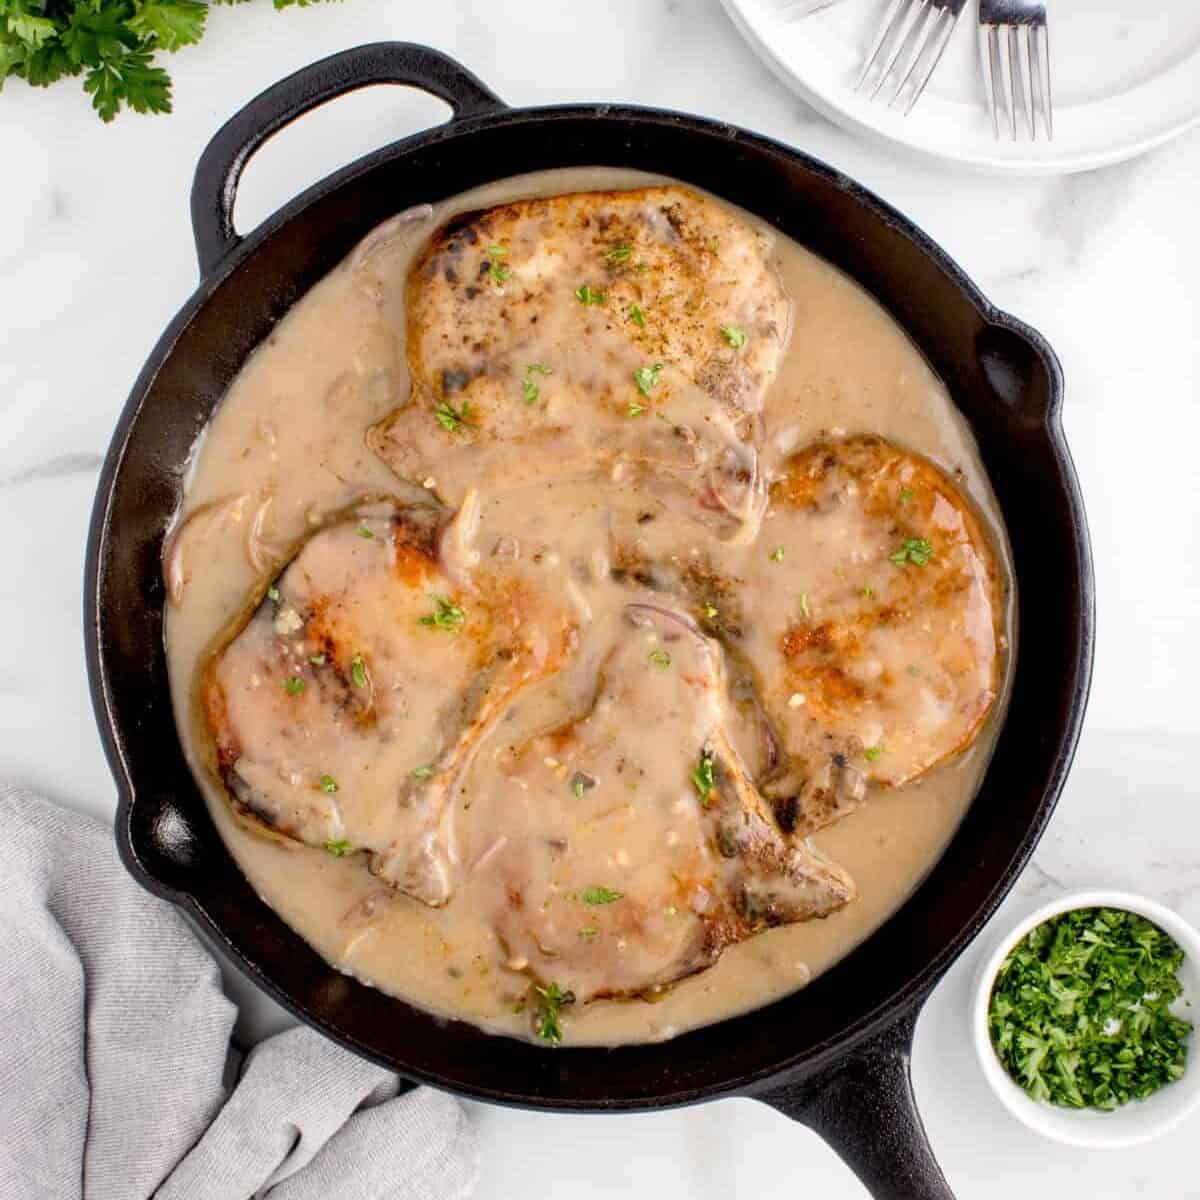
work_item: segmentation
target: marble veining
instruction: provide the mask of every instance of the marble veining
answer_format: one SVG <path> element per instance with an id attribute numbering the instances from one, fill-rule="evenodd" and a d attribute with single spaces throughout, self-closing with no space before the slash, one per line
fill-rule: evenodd
<path id="1" fill-rule="evenodd" d="M 1014 920 L 1064 889 L 1100 884 L 1142 891 L 1200 922 L 1200 813 L 1193 776 L 1200 726 L 1194 683 L 1200 676 L 1200 473 L 1195 466 L 1200 419 L 1200 224 L 1194 218 L 1200 130 L 1134 163 L 1068 179 L 1000 180 L 943 171 L 854 137 L 799 104 L 738 39 L 716 0 L 612 0 L 608 4 L 481 0 L 427 6 L 356 0 L 277 14 L 266 3 L 215 12 L 205 44 L 172 57 L 176 112 L 167 120 L 129 115 L 104 128 L 72 85 L 34 92 L 13 80 L 0 97 L 0 139 L 5 161 L 0 199 L 0 541 L 6 560 L 0 607 L 10 641 L 0 669 L 0 774 L 40 787 L 71 805 L 110 817 L 116 796 L 94 729 L 85 675 L 79 604 L 84 543 L 98 467 L 131 383 L 162 329 L 196 283 L 187 201 L 197 155 L 220 123 L 258 90 L 307 62 L 340 48 L 381 38 L 428 42 L 457 56 L 513 105 L 608 99 L 698 112 L 790 142 L 859 180 L 916 220 L 957 259 L 996 303 L 1042 329 L 1060 354 L 1068 382 L 1064 421 L 1088 502 L 1100 595 L 1096 673 L 1088 721 L 1065 795 L 1035 858 L 991 924 L 931 996 L 918 1027 L 913 1074 L 926 1125 L 960 1200 L 1123 1196 L 1183 1200 L 1196 1197 L 1195 1120 L 1148 1149 L 1087 1155 L 1044 1143 L 1005 1114 L 977 1073 L 967 1033 L 966 1006 L 980 957 Z M 674 1112 L 622 1118 L 552 1117 L 472 1105 L 488 1156 L 479 1200 L 508 1200 L 517 1193 L 594 1200 L 618 1195 L 670 1200 L 771 1200 L 806 1195 L 861 1200 L 866 1192 L 816 1136 L 752 1101 L 736 1100 Z M 290 129 L 246 173 L 238 213 L 265 214 L 352 155 L 411 131 L 433 110 L 400 89 L 379 89 Z M 287 1019 L 231 970 L 228 977 L 248 1037 Z"/>

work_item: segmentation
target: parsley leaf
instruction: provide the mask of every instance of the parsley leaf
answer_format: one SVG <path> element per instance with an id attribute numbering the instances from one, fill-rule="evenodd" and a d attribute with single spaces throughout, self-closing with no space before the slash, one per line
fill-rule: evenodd
<path id="1" fill-rule="evenodd" d="M 356 654 L 353 658 L 351 664 L 351 676 L 354 686 L 358 688 L 364 688 L 367 684 L 367 675 L 364 660 L 361 654 Z"/>
<path id="2" fill-rule="evenodd" d="M 664 670 L 670 667 L 671 663 L 671 657 L 668 651 L 657 649 L 650 652 L 648 656 L 649 662 L 658 668 Z"/>
<path id="3" fill-rule="evenodd" d="M 433 774 L 433 766 L 425 765 L 414 768 L 411 773 L 412 777 L 423 780 L 431 778 Z"/>
<path id="4" fill-rule="evenodd" d="M 627 307 L 626 314 L 629 320 L 640 328 L 645 328 L 646 324 L 645 314 L 638 304 L 632 303 Z"/>
<path id="5" fill-rule="evenodd" d="M 619 263 L 627 261 L 631 256 L 632 250 L 630 245 L 626 243 L 618 243 L 611 247 L 605 254 L 605 258 L 609 261 L 615 263 Z"/>
<path id="6" fill-rule="evenodd" d="M 465 620 L 465 615 L 463 610 L 451 602 L 449 598 L 436 594 L 431 597 L 435 607 L 433 613 L 421 617 L 417 620 L 420 625 L 450 632 L 457 632 L 462 626 Z"/>
<path id="7" fill-rule="evenodd" d="M 781 545 L 775 547 L 768 556 L 771 562 L 781 562 L 784 558 L 784 549 Z"/>
<path id="8" fill-rule="evenodd" d="M 197 0 L 0 0 L 0 87 L 7 76 L 23 77 L 31 86 L 43 87 L 65 78 L 83 75 L 83 86 L 100 118 L 108 123 L 125 107 L 139 113 L 169 113 L 172 105 L 170 76 L 154 61 L 157 54 L 177 51 L 202 40 L 212 4 Z M 274 8 L 307 7 L 316 0 L 274 0 Z"/>
<path id="9" fill-rule="evenodd" d="M 870 762 L 875 762 L 880 758 L 884 750 L 882 743 L 865 748 L 863 752 L 866 760 Z"/>
<path id="10" fill-rule="evenodd" d="M 298 676 L 294 676 L 283 679 L 282 685 L 285 691 L 288 695 L 295 696 L 301 694 L 305 689 L 305 683 L 304 679 Z"/>
<path id="11" fill-rule="evenodd" d="M 926 539 L 905 539 L 899 550 L 889 556 L 889 561 L 898 566 L 903 566 L 906 562 L 910 562 L 917 566 L 924 567 L 928 562 L 933 553 L 932 544 Z"/>
<path id="12" fill-rule="evenodd" d="M 469 402 L 464 401 L 461 409 L 457 410 L 446 401 L 439 401 L 433 408 L 435 418 L 442 427 L 449 432 L 453 432 L 461 425 L 467 422 L 469 414 Z"/>
<path id="13" fill-rule="evenodd" d="M 535 987 L 539 1000 L 535 1016 L 534 1030 L 540 1038 L 554 1045 L 560 1044 L 563 1036 L 560 1018 L 560 1011 L 562 1007 L 572 1004 L 575 999 L 573 992 L 561 990 L 556 982 L 552 982 L 547 988 Z"/>
<path id="14" fill-rule="evenodd" d="M 710 754 L 702 754 L 698 766 L 691 774 L 690 778 L 699 795 L 704 807 L 709 807 L 711 800 L 711 792 L 716 786 L 713 772 L 714 760 Z"/>
<path id="15" fill-rule="evenodd" d="M 721 327 L 721 332 L 726 341 L 733 349 L 738 350 L 745 346 L 747 339 L 747 335 L 742 329 L 729 325 Z"/>
<path id="16" fill-rule="evenodd" d="M 651 366 L 642 367 L 634 371 L 633 378 L 641 395 L 649 397 L 652 389 L 657 385 L 659 373 L 663 370 L 663 364 L 659 363 Z"/>
<path id="17" fill-rule="evenodd" d="M 363 524 L 359 524 L 356 528 L 355 533 L 361 538 L 368 540 L 372 540 L 375 536 L 372 530 Z"/>
<path id="18" fill-rule="evenodd" d="M 323 774 L 320 779 L 320 790 L 326 794 L 336 794 L 339 789 L 339 785 L 333 777 L 327 774 Z"/>
<path id="19" fill-rule="evenodd" d="M 592 906 L 607 905 L 623 898 L 623 894 L 601 886 L 593 886 L 585 889 L 582 893 L 582 898 L 585 903 Z"/>
<path id="20" fill-rule="evenodd" d="M 577 287 L 574 294 L 577 300 L 586 306 L 600 306 L 605 304 L 607 299 L 607 292 L 602 290 L 596 290 L 585 284 Z"/>
<path id="21" fill-rule="evenodd" d="M 988 1029 L 995 1052 L 1010 1076 L 1036 1099 L 1067 1107 L 1110 1110 L 1133 1099 L 1143 1099 L 1183 1075 L 1192 1025 L 1169 1011 L 1182 990 L 1177 974 L 1184 957 L 1182 950 L 1166 933 L 1138 914 L 1110 908 L 1089 908 L 1062 913 L 1032 930 L 1010 953 L 996 978 L 989 1004 Z"/>
<path id="22" fill-rule="evenodd" d="M 352 844 L 346 840 L 332 840 L 324 842 L 324 847 L 327 852 L 336 857 L 343 857 L 352 852 L 353 848 Z"/>

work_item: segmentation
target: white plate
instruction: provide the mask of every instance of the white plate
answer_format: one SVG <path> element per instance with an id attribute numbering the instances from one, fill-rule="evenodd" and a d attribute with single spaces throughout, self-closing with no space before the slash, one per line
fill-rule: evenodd
<path id="1" fill-rule="evenodd" d="M 983 171 L 1011 174 L 1054 174 L 1090 169 L 1135 156 L 1200 123 L 1200 4 L 1189 0 L 1047 0 L 1055 126 L 1053 142 L 995 141 L 981 79 L 976 4 L 966 4 L 945 55 L 909 117 L 853 92 L 865 52 L 886 8 L 886 0 L 847 0 L 802 19 L 786 21 L 786 0 L 721 0 L 736 27 L 774 72 L 814 107 L 840 124 L 907 147 L 920 154 Z"/>

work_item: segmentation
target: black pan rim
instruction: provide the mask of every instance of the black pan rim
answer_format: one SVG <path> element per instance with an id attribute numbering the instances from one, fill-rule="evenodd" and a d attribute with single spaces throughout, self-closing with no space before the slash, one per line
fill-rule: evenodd
<path id="1" fill-rule="evenodd" d="M 500 125 L 590 119 L 638 125 L 679 126 L 720 139 L 745 143 L 826 179 L 906 237 L 944 273 L 987 323 L 1007 328 L 1028 342 L 1040 356 L 1051 378 L 1051 398 L 1041 429 L 1061 475 L 1061 485 L 1075 528 L 1081 605 L 1073 654 L 1073 706 L 1048 778 L 1036 818 L 984 901 L 927 965 L 881 1007 L 863 1016 L 837 1038 L 751 1073 L 741 1073 L 702 1089 L 689 1088 L 619 1099 L 546 1096 L 515 1088 L 501 1091 L 436 1072 L 405 1068 L 404 1074 L 464 1096 L 523 1107 L 564 1111 L 632 1111 L 693 1103 L 706 1098 L 751 1092 L 766 1080 L 818 1069 L 926 995 L 995 910 L 1032 853 L 1051 816 L 1074 755 L 1084 715 L 1094 653 L 1094 581 L 1082 499 L 1060 421 L 1063 380 L 1057 358 L 1040 334 L 992 305 L 961 267 L 920 229 L 885 201 L 834 169 L 778 141 L 728 124 L 673 111 L 644 107 L 586 104 L 510 109 L 461 118 L 397 142 L 356 161 L 311 186 L 263 222 L 231 251 L 200 284 L 163 333 L 136 382 L 119 420 L 101 472 L 88 540 L 84 592 L 85 644 L 90 687 L 106 756 L 118 785 L 117 831 L 120 850 L 127 867 L 155 893 L 183 907 L 254 982 L 294 1015 L 382 1065 L 395 1069 L 395 1061 L 376 1053 L 347 1030 L 306 1010 L 269 979 L 223 932 L 196 897 L 160 883 L 137 857 L 129 836 L 129 821 L 137 800 L 116 719 L 109 702 L 109 683 L 103 655 L 100 585 L 114 489 L 132 429 L 158 373 L 186 328 L 223 282 L 283 226 L 322 197 L 363 174 L 409 152 Z M 564 1055 L 597 1053 L 596 1047 L 557 1050 Z M 599 1053 L 628 1053 L 637 1046 Z"/>

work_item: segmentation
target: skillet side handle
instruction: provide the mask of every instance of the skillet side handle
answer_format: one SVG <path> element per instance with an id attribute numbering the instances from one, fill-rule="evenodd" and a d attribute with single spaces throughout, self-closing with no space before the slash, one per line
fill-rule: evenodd
<path id="1" fill-rule="evenodd" d="M 233 227 L 233 213 L 239 179 L 247 162 L 265 141 L 292 121 L 329 100 L 362 87 L 384 83 L 414 86 L 449 103 L 454 121 L 505 109 L 504 103 L 471 72 L 451 58 L 431 48 L 406 42 L 379 42 L 343 51 L 307 66 L 260 93 L 222 126 L 206 147 L 198 163 L 191 193 L 191 219 L 202 279 L 241 242 Z"/>
<path id="2" fill-rule="evenodd" d="M 830 1145 L 863 1182 L 875 1200 L 956 1200 L 936 1160 L 916 1107 L 910 1072 L 912 1044 L 918 1009 L 914 1009 L 855 1049 L 850 1056 L 819 1076 L 790 1084 L 777 1085 L 754 1096 L 794 1119 L 810 1127 Z"/>

